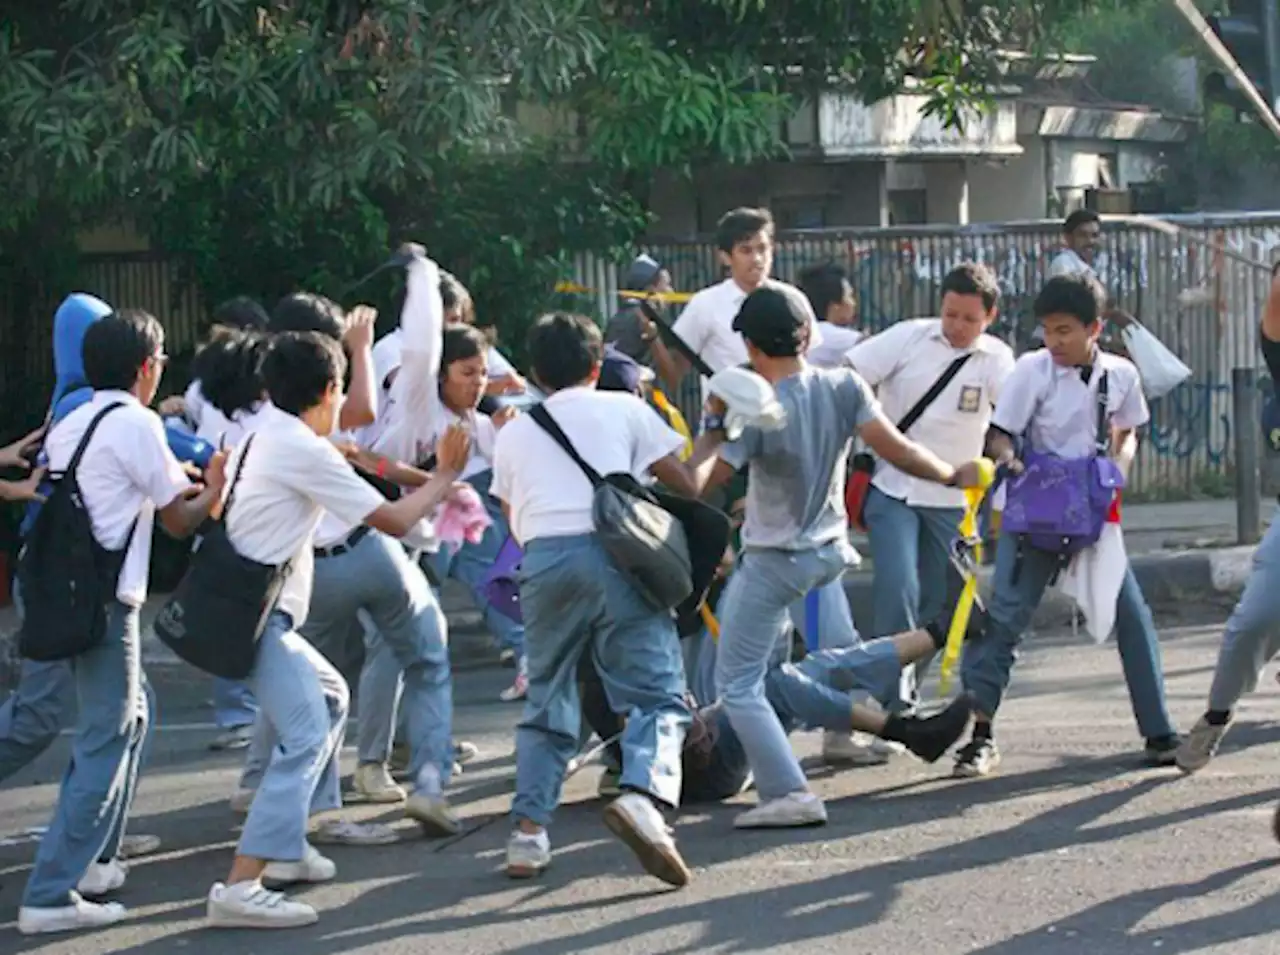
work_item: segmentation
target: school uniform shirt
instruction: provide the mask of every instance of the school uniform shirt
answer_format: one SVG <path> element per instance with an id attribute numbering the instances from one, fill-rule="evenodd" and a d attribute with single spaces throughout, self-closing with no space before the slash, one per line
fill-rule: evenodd
<path id="1" fill-rule="evenodd" d="M 161 418 L 126 391 L 96 391 L 88 402 L 73 411 L 50 431 L 44 447 L 51 473 L 65 469 L 94 415 L 117 401 L 124 405 L 104 417 L 90 440 L 76 473 L 96 541 L 110 552 L 128 548 L 117 584 L 116 599 L 130 607 L 140 607 L 147 598 L 151 546 L 156 510 L 166 507 L 190 486 L 189 478 L 168 446 Z M 127 535 L 137 519 L 132 538 Z"/>
<path id="2" fill-rule="evenodd" d="M 1095 270 L 1072 249 L 1066 248 L 1056 255 L 1050 264 L 1048 275 L 1050 278 L 1082 274 L 1098 280 L 1098 276 Z"/>
<path id="3" fill-rule="evenodd" d="M 811 346 L 806 356 L 809 363 L 818 367 L 836 368 L 845 364 L 847 353 L 865 337 L 864 333 L 853 328 L 820 321 L 818 327 L 821 333 L 820 343 L 816 346 Z"/>
<path id="4" fill-rule="evenodd" d="M 538 538 L 581 535 L 593 532 L 592 503 L 595 490 L 582 470 L 536 422 L 524 414 L 507 423 L 498 433 L 495 448 L 491 493 L 509 506 L 512 532 L 521 545 Z M 624 392 L 603 392 L 587 387 L 571 387 L 550 395 L 543 405 L 584 460 L 600 474 L 629 473 L 639 480 L 647 480 L 649 468 L 656 462 L 679 451 L 685 440 L 669 426 L 639 397 Z"/>
<path id="5" fill-rule="evenodd" d="M 738 439 L 721 446 L 719 457 L 736 470 L 749 465 L 742 542 L 744 549 L 811 550 L 847 538 L 847 520 L 844 502 L 846 465 L 853 434 L 880 414 L 879 404 L 864 380 L 853 369 L 821 369 L 809 367 L 776 383 L 775 392 L 786 413 L 786 425 L 772 432 L 749 425 Z"/>
<path id="6" fill-rule="evenodd" d="M 744 365 L 749 361 L 746 346 L 741 334 L 731 328 L 747 293 L 730 277 L 695 294 L 685 307 L 672 327 L 673 331 L 716 372 L 732 367 Z M 810 318 L 809 348 L 813 349 L 823 342 L 823 333 L 806 297 L 792 286 L 774 279 L 767 279 L 765 284 L 788 289 L 795 294 Z"/>
<path id="7" fill-rule="evenodd" d="M 271 566 L 293 561 L 277 606 L 291 616 L 295 629 L 306 621 L 314 574 L 314 534 L 326 512 L 353 526 L 361 523 L 385 502 L 383 496 L 355 473 L 330 440 L 317 435 L 300 419 L 269 404 L 263 409 L 225 522 L 229 539 L 240 555 Z M 239 444 L 227 466 L 228 489 L 239 471 L 246 443 Z"/>
<path id="8" fill-rule="evenodd" d="M 950 465 L 957 466 L 981 456 L 993 409 L 1015 364 L 1009 345 L 984 333 L 968 351 L 972 356 L 906 434 Z M 967 352 L 953 347 L 943 334 L 941 319 L 927 318 L 900 322 L 856 345 L 847 355 L 848 362 L 876 392 L 886 417 L 896 425 L 956 359 Z M 879 461 L 872 482 L 883 494 L 916 507 L 964 508 L 964 490 L 943 486 L 910 476 L 884 461 Z"/>

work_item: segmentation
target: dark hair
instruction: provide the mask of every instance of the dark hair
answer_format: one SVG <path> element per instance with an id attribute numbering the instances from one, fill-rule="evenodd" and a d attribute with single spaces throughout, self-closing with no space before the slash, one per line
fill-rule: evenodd
<path id="1" fill-rule="evenodd" d="M 282 410 L 297 416 L 318 405 L 330 385 L 341 385 L 346 371 L 346 357 L 338 342 L 323 333 L 312 331 L 300 332 L 283 332 L 273 338 L 262 362 L 262 377 L 271 402 Z"/>
<path id="2" fill-rule="evenodd" d="M 443 307 L 446 312 L 454 308 L 461 307 L 462 313 L 462 323 L 471 324 L 475 321 L 474 303 L 471 294 L 464 284 L 451 273 L 441 270 L 440 275 L 440 293 Z"/>
<path id="3" fill-rule="evenodd" d="M 768 231 L 771 236 L 774 229 L 774 221 L 769 209 L 741 207 L 727 213 L 717 222 L 716 239 L 718 250 L 730 254 L 736 245 L 753 237 L 762 231 Z"/>
<path id="4" fill-rule="evenodd" d="M 450 364 L 488 355 L 488 341 L 480 330 L 470 325 L 459 323 L 450 323 L 444 327 L 440 374 L 442 380 Z"/>
<path id="5" fill-rule="evenodd" d="M 547 390 L 556 391 L 579 384 L 588 378 L 601 361 L 603 352 L 603 339 L 600 329 L 590 319 L 580 315 L 556 312 L 541 316 L 530 330 L 528 338 L 528 351 L 535 377 Z"/>
<path id="6" fill-rule="evenodd" d="M 264 333 L 224 327 L 216 328 L 212 339 L 198 351 L 191 365 L 192 378 L 199 381 L 201 395 L 228 418 L 240 411 L 253 409 L 262 399 L 265 388 L 261 369 L 268 341 Z"/>
<path id="7" fill-rule="evenodd" d="M 336 303 L 324 296 L 307 292 L 289 294 L 278 302 L 270 315 L 269 329 L 272 333 L 295 332 L 317 332 L 340 342 L 346 332 L 346 319 L 344 310 Z"/>
<path id="8" fill-rule="evenodd" d="M 1063 225 L 1063 234 L 1071 234 L 1084 225 L 1102 222 L 1097 212 L 1086 209 L 1077 209 L 1067 216 Z"/>
<path id="9" fill-rule="evenodd" d="M 1078 273 L 1054 277 L 1047 281 L 1035 299 L 1033 312 L 1036 319 L 1041 320 L 1051 315 L 1063 314 L 1072 316 L 1088 327 L 1098 321 L 1105 301 L 1105 294 L 1099 283 L 1088 274 Z"/>
<path id="10" fill-rule="evenodd" d="M 148 312 L 138 309 L 121 309 L 107 315 L 89 325 L 82 340 L 82 358 L 86 382 L 95 390 L 114 390 L 129 391 L 134 387 L 141 369 L 148 360 L 158 356 L 163 349 L 164 331 L 159 321 Z"/>
<path id="11" fill-rule="evenodd" d="M 798 276 L 798 286 L 805 295 L 819 320 L 825 320 L 829 308 L 843 299 L 847 274 L 843 268 L 834 262 L 827 262 L 806 267 Z"/>
<path id="12" fill-rule="evenodd" d="M 211 325 L 239 329 L 266 330 L 270 322 L 270 318 L 264 308 L 255 300 L 246 296 L 239 296 L 223 302 L 214 309 L 211 318 Z"/>
<path id="13" fill-rule="evenodd" d="M 987 267 L 979 263 L 965 262 L 952 269 L 945 277 L 941 285 L 941 294 L 945 296 L 949 292 L 965 296 L 980 295 L 985 309 L 989 312 L 997 306 L 1000 296 L 1000 290 L 996 275 Z"/>

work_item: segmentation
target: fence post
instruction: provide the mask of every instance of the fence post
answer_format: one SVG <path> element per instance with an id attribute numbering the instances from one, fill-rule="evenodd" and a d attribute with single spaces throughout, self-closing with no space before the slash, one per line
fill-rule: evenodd
<path id="1" fill-rule="evenodd" d="M 1232 370 L 1233 432 L 1234 446 L 1238 544 L 1245 545 L 1257 543 L 1261 535 L 1261 477 L 1259 436 L 1261 428 L 1256 373 L 1254 368 L 1236 368 Z"/>

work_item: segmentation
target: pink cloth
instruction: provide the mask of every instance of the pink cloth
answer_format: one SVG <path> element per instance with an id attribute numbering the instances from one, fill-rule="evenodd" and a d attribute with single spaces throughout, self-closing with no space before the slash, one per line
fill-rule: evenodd
<path id="1" fill-rule="evenodd" d="M 454 546 L 459 546 L 466 542 L 478 544 L 492 521 L 478 493 L 468 485 L 454 493 L 441 505 L 434 521 L 435 534 L 441 542 Z"/>

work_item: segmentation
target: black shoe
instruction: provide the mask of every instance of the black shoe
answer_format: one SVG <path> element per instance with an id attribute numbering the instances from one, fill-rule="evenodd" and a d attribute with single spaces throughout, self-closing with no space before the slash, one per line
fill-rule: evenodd
<path id="1" fill-rule="evenodd" d="M 1165 767 L 1175 765 L 1177 752 L 1181 744 L 1181 738 L 1176 734 L 1146 740 L 1144 756 L 1146 765 L 1153 767 Z"/>
<path id="2" fill-rule="evenodd" d="M 957 753 L 953 776 L 959 778 L 978 778 L 990 775 L 1000 763 L 1000 753 L 992 737 L 975 737 Z"/>
<path id="3" fill-rule="evenodd" d="M 926 763 L 935 763 L 956 743 L 968 726 L 973 705 L 968 697 L 961 696 L 940 712 L 929 717 L 909 716 L 892 718 L 900 723 L 894 736 L 904 744 L 908 750 Z"/>

